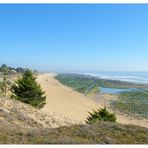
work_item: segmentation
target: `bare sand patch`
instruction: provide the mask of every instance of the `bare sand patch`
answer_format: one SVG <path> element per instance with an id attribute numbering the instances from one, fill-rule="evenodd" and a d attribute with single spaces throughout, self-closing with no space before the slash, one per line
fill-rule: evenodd
<path id="1" fill-rule="evenodd" d="M 57 113 L 64 117 L 71 118 L 69 119 L 74 120 L 79 123 L 79 122 L 84 123 L 88 115 L 88 111 L 92 111 L 92 109 L 94 109 L 99 108 L 99 104 L 93 101 L 89 98 L 81 94 L 74 91 L 70 88 L 63 85 L 55 79 L 54 78 L 55 74 L 43 74 L 45 75 L 41 75 L 38 77 L 38 81 L 41 85 L 43 89 L 46 93 L 47 97 L 47 104 L 43 107 L 42 111 L 44 111 L 47 113 L 54 114 L 52 113 Z"/>

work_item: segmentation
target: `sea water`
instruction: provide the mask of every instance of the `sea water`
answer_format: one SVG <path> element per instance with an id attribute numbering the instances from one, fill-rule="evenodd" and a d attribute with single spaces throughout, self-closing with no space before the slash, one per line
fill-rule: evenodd
<path id="1" fill-rule="evenodd" d="M 100 78 L 101 79 L 117 80 L 128 82 L 130 82 L 138 84 L 148 84 L 148 72 L 95 72 L 91 73 L 86 73 L 84 74 Z"/>
<path id="2" fill-rule="evenodd" d="M 138 84 L 148 84 L 148 72 L 98 72 L 94 73 L 86 73 L 84 74 L 88 75 L 102 79 L 114 80 L 118 80 L 126 82 L 130 82 Z M 100 87 L 101 93 L 105 93 L 116 94 L 123 92 L 137 91 L 138 90 L 134 88 L 122 89 L 114 88 L 110 88 Z"/>

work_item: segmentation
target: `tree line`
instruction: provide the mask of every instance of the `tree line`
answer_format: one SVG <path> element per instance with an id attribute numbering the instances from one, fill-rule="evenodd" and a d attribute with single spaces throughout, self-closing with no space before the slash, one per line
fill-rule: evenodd
<path id="1" fill-rule="evenodd" d="M 5 75 L 11 74 L 24 73 L 26 69 L 26 68 L 19 67 L 15 68 L 10 66 L 5 65 L 7 64 L 2 64 L 0 67 L 0 73 L 4 74 Z M 34 72 L 37 72 L 37 70 L 34 70 Z"/>

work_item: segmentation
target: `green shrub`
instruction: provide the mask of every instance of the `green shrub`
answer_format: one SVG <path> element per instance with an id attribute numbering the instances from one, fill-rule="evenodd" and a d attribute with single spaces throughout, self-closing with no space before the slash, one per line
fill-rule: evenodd
<path id="1" fill-rule="evenodd" d="M 120 93 L 118 99 L 114 101 L 113 100 L 111 104 L 114 109 L 118 110 L 123 113 L 128 114 L 129 114 L 129 113 L 135 117 L 146 118 L 148 119 L 148 91 L 143 89 L 142 91 L 142 89 L 138 91 L 124 92 Z"/>
<path id="2" fill-rule="evenodd" d="M 6 95 L 10 90 L 11 86 L 11 82 L 10 81 L 5 78 L 7 77 L 3 77 L 3 81 L 1 82 L 0 83 L 0 94 L 4 96 L 6 96 Z"/>
<path id="3" fill-rule="evenodd" d="M 46 92 L 43 92 L 40 85 L 36 82 L 36 78 L 34 77 L 32 72 L 28 69 L 27 69 L 23 74 L 22 78 L 19 77 L 18 79 L 12 87 L 11 89 L 12 93 L 12 97 L 25 103 L 30 104 L 35 107 L 41 108 L 44 105 L 46 100 L 46 96 L 44 96 L 44 93 Z"/>
<path id="4" fill-rule="evenodd" d="M 107 111 L 106 107 L 103 108 L 96 111 L 94 109 L 93 113 L 90 113 L 89 111 L 89 115 L 90 114 L 86 121 L 87 124 L 92 124 L 96 123 L 100 121 L 103 121 L 116 122 L 116 115 L 111 113 L 108 111 Z"/>

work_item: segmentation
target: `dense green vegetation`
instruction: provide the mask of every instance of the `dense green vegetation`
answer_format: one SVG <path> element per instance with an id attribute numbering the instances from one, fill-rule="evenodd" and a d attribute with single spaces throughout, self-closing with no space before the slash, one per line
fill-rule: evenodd
<path id="1" fill-rule="evenodd" d="M 61 74 L 60 74 L 55 77 L 55 78 L 61 82 L 63 84 L 69 87 L 70 87 L 75 90 L 79 92 L 84 94 L 88 94 L 92 89 L 96 88 L 95 81 L 92 79 L 91 79 L 84 77 L 77 77 L 77 75 Z M 94 91 L 97 93 L 99 92 L 99 87 L 98 90 Z"/>
<path id="2" fill-rule="evenodd" d="M 136 126 L 128 125 L 123 125 L 115 123 L 109 122 L 111 123 L 105 122 L 100 122 L 96 124 L 90 125 L 73 125 L 69 127 L 61 127 L 56 129 L 40 128 L 24 128 L 17 125 L 0 122 L 0 143 L 3 144 L 148 144 L 148 129 Z"/>
<path id="3" fill-rule="evenodd" d="M 139 116 L 145 117 L 148 118 L 148 91 L 134 91 L 130 92 L 126 92 L 119 94 L 119 98 L 118 100 L 111 103 L 114 108 L 126 113 L 130 113 L 138 117 Z"/>
<path id="4" fill-rule="evenodd" d="M 55 78 L 61 82 L 63 84 L 81 93 L 88 95 L 88 96 L 92 94 L 97 94 L 101 91 L 99 91 L 99 87 L 114 88 L 122 88 L 120 89 L 129 88 L 148 88 L 148 85 L 141 84 L 137 84 L 133 83 L 119 81 L 115 80 L 111 80 L 101 79 L 89 76 L 77 74 L 58 74 Z"/>
<path id="5" fill-rule="evenodd" d="M 23 74 L 21 78 L 19 77 L 17 81 L 12 86 L 12 98 L 16 98 L 16 99 L 28 104 L 32 104 L 30 105 L 40 108 L 44 106 L 45 105 L 46 97 L 45 95 L 44 97 L 45 92 L 43 92 L 40 85 L 36 82 L 36 78 L 34 77 L 32 72 L 28 69 L 23 73 Z"/>
<path id="6" fill-rule="evenodd" d="M 96 111 L 95 110 L 91 113 L 92 112 L 89 112 L 89 116 L 86 121 L 87 124 L 92 124 L 97 123 L 101 121 L 116 122 L 116 115 L 112 113 L 109 112 L 106 108 L 107 107 L 100 109 Z"/>

